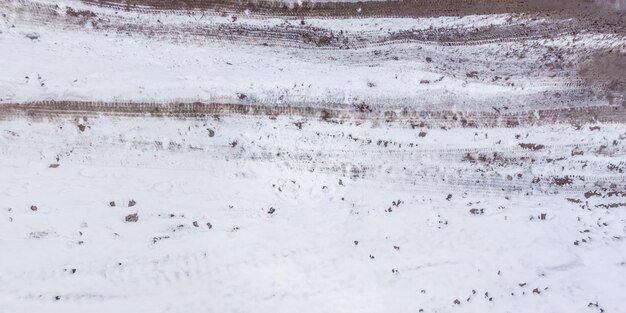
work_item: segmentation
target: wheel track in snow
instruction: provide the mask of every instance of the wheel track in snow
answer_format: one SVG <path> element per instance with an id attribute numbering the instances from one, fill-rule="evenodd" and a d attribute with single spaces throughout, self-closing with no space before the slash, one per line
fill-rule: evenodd
<path id="1" fill-rule="evenodd" d="M 123 139 L 113 142 L 91 135 L 86 137 L 80 136 L 64 144 L 64 149 L 73 151 L 69 162 L 84 162 L 79 158 L 98 152 L 103 153 L 113 145 L 121 145 L 150 155 L 154 152 L 176 154 L 197 153 L 198 158 L 217 160 L 226 158 L 235 162 L 256 162 L 272 164 L 283 164 L 291 170 L 322 172 L 354 179 L 374 179 L 396 185 L 409 184 L 420 190 L 436 189 L 459 192 L 463 190 L 477 192 L 484 190 L 516 191 L 555 192 L 583 192 L 596 184 L 625 184 L 624 177 L 609 171 L 607 160 L 623 157 L 626 149 L 623 142 L 611 143 L 611 137 L 602 141 L 550 144 L 543 142 L 532 142 L 543 147 L 535 149 L 525 148 L 518 144 L 477 148 L 438 148 L 420 145 L 417 135 L 420 130 L 414 130 L 415 146 L 410 148 L 407 142 L 389 142 L 388 148 L 386 139 L 372 138 L 368 145 L 357 144 L 349 145 L 354 140 L 349 136 L 327 137 L 305 132 L 300 140 L 306 139 L 301 145 L 315 146 L 327 139 L 345 145 L 343 149 L 334 149 L 274 147 L 263 141 L 256 142 L 253 146 L 246 140 L 239 142 L 237 150 L 228 143 L 235 138 L 225 138 L 216 142 L 207 138 L 202 142 L 197 142 L 197 135 L 189 137 L 190 141 L 186 141 L 187 135 L 181 135 L 181 141 L 176 140 L 158 145 L 149 140 Z M 371 167 L 381 158 L 393 158 L 395 162 L 387 167 Z M 572 181 L 555 189 L 555 179 L 572 176 Z M 26 147 L 45 147 L 48 143 L 24 139 L 27 143 Z M 127 166 L 146 166 L 131 160 L 123 162 Z M 589 156 L 572 157 L 574 149 Z M 114 156 L 110 163 L 100 164 L 104 166 L 119 165 Z M 554 171 L 561 166 L 567 167 L 567 171 Z M 20 148 L 7 143 L 6 148 Z M 605 152 L 599 152 L 602 146 L 608 147 Z M 599 157 L 609 158 L 602 161 L 593 159 Z M 284 120 L 280 123 L 292 124 L 290 120 Z M 403 144 L 404 148 L 399 148 L 397 144 Z M 292 131 L 298 131 L 294 125 Z M 529 174 L 530 167 L 534 171 Z"/>
<path id="2" fill-rule="evenodd" d="M 118 16 L 110 12 L 93 13 L 72 17 L 67 15 L 61 7 L 22 0 L 12 0 L 13 6 L 9 8 L 22 13 L 22 18 L 40 25 L 64 25 L 79 30 L 87 23 L 94 24 L 92 30 L 108 32 L 128 32 L 163 37 L 174 36 L 178 39 L 182 33 L 185 36 L 197 37 L 204 41 L 208 38 L 215 40 L 231 40 L 243 43 L 257 44 L 269 41 L 274 45 L 279 44 L 301 48 L 330 49 L 379 47 L 407 43 L 429 44 L 447 46 L 468 46 L 542 39 L 557 38 L 565 34 L 574 34 L 582 32 L 594 32 L 593 27 L 583 27 L 580 23 L 569 20 L 547 20 L 542 22 L 530 21 L 508 24 L 483 26 L 472 28 L 441 28 L 398 31 L 382 31 L 348 32 L 344 34 L 342 30 L 298 25 L 270 26 L 261 27 L 243 23 L 231 23 L 219 22 L 215 24 L 196 23 L 190 27 L 189 23 L 171 24 L 158 24 L 153 12 L 138 11 L 147 20 L 135 22 L 136 18 Z M 160 14 L 172 14 L 171 10 Z M 155 23 L 145 23 L 150 21 Z"/>
<path id="3" fill-rule="evenodd" d="M 601 26 L 587 27 L 578 20 L 541 19 L 534 21 L 530 18 L 518 20 L 514 23 L 464 28 L 457 27 L 393 31 L 382 31 L 344 32 L 340 29 L 292 25 L 257 26 L 252 24 L 219 22 L 212 24 L 179 21 L 172 24 L 161 24 L 157 16 L 139 12 L 145 16 L 134 17 L 117 15 L 101 9 L 95 13 L 71 8 L 24 0 L 12 0 L 4 5 L 11 12 L 16 12 L 20 21 L 27 21 L 35 25 L 101 33 L 136 34 L 152 39 L 191 43 L 212 42 L 227 42 L 255 46 L 267 44 L 311 51 L 336 51 L 351 48 L 347 51 L 381 48 L 386 49 L 403 45 L 413 45 L 415 49 L 427 46 L 434 46 L 444 50 L 438 53 L 442 54 L 454 47 L 466 48 L 480 45 L 521 44 L 516 50 L 532 49 L 527 52 L 547 47 L 541 41 L 554 39 L 568 34 L 604 32 Z M 568 65 L 565 69 L 538 69 L 544 64 L 537 60 L 530 62 L 521 59 L 510 61 L 510 57 L 495 55 L 498 61 L 512 63 L 506 69 L 507 76 L 524 77 L 524 70 L 543 73 L 542 81 L 527 79 L 522 86 L 548 89 L 551 85 L 560 94 L 558 99 L 541 99 L 539 94 L 529 102 L 556 101 L 568 106 L 576 106 L 586 102 L 571 94 L 572 90 L 607 93 L 609 83 L 600 79 L 592 84 L 576 78 L 576 63 Z M 466 56 L 448 63 L 453 69 L 435 69 L 434 73 L 440 72 L 445 77 L 462 77 L 475 70 L 482 83 L 511 88 L 514 84 L 503 80 L 495 81 L 490 77 L 489 63 L 481 64 L 478 59 Z M 576 58 L 589 53 L 593 48 L 575 48 L 566 52 L 568 59 Z M 626 40 L 624 33 L 617 31 L 610 35 Z M 546 82 L 547 77 L 563 77 L 557 82 Z M 352 56 L 343 56 L 349 58 L 343 63 L 350 64 Z M 365 65 L 361 62 L 351 62 L 360 66 Z M 367 64 L 372 62 L 370 58 L 365 58 Z M 458 58 L 459 52 L 450 54 Z M 400 59 L 394 55 L 393 60 Z"/>
<path id="4" fill-rule="evenodd" d="M 238 13 L 263 16 L 324 17 L 348 17 L 352 18 L 367 17 L 414 17 L 437 16 L 456 16 L 486 14 L 517 13 L 546 13 L 567 16 L 585 16 L 595 13 L 609 14 L 614 8 L 599 6 L 592 2 L 580 0 L 574 0 L 567 3 L 554 3 L 542 1 L 524 0 L 520 1 L 458 0 L 417 0 L 401 1 L 325 2 L 309 3 L 305 2 L 288 4 L 281 1 L 265 1 L 193 0 L 178 1 L 164 0 L 81 0 L 85 2 L 103 7 L 150 12 L 160 12 L 164 11 L 185 13 L 191 11 L 200 11 Z"/>
<path id="5" fill-rule="evenodd" d="M 123 258 L 123 262 L 116 263 L 112 258 L 109 263 L 83 264 L 71 264 L 78 270 L 73 274 L 69 274 L 66 269 L 43 267 L 30 271 L 14 273 L 12 278 L 24 281 L 31 281 L 35 283 L 40 280 L 66 281 L 70 285 L 72 280 L 80 280 L 82 276 L 98 277 L 99 283 L 123 288 L 147 283 L 154 284 L 164 284 L 179 283 L 191 280 L 209 281 L 211 276 L 207 269 L 211 268 L 212 263 L 206 252 L 191 252 L 178 254 L 154 256 L 135 256 Z M 65 301 L 79 301 L 89 295 L 60 291 L 56 293 L 50 293 L 41 300 L 55 301 L 53 297 L 58 295 Z M 94 298 L 102 298 L 119 297 L 120 295 L 115 296 L 93 295 Z M 22 297 L 29 298 L 40 298 L 33 294 Z M 146 238 L 147 245 L 150 239 Z"/>
<path id="6" fill-rule="evenodd" d="M 468 127 L 472 128 L 493 127 L 511 127 L 563 123 L 567 124 L 604 123 L 626 123 L 626 106 L 602 106 L 565 109 L 548 109 L 507 113 L 460 111 L 413 111 L 409 109 L 390 111 L 378 111 L 373 107 L 337 105 L 301 106 L 275 106 L 235 103 L 230 104 L 218 103 L 142 103 L 62 101 L 40 101 L 36 102 L 15 104 L 2 104 L 1 118 L 5 119 L 19 116 L 35 118 L 50 118 L 72 116 L 78 117 L 85 116 L 95 117 L 100 116 L 152 117 L 157 118 L 169 117 L 176 118 L 200 118 L 228 116 L 275 117 L 281 116 L 314 119 L 332 122 L 366 122 L 403 123 L 410 127 L 429 128 L 445 128 Z M 372 112 L 360 112 L 364 110 Z"/>

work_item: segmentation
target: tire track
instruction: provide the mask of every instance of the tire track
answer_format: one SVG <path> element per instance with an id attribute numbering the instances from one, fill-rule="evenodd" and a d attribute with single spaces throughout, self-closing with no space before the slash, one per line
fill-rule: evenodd
<path id="1" fill-rule="evenodd" d="M 582 32 L 605 32 L 597 27 L 587 27 L 576 20 L 566 20 L 550 19 L 542 21 L 522 20 L 511 24 L 483 26 L 474 28 L 443 28 L 397 31 L 392 32 L 380 31 L 346 32 L 340 29 L 321 28 L 304 25 L 258 26 L 244 22 L 251 17 L 246 15 L 243 23 L 224 22 L 210 23 L 189 23 L 194 21 L 189 19 L 187 23 L 163 24 L 152 12 L 140 12 L 144 16 L 136 17 L 123 17 L 111 12 L 97 12 L 76 10 L 67 6 L 64 12 L 61 7 L 21 0 L 11 0 L 16 2 L 11 9 L 21 13 L 22 17 L 40 25 L 61 25 L 83 30 L 85 24 L 90 23 L 94 30 L 107 32 L 112 31 L 120 33 L 129 32 L 171 39 L 178 38 L 182 34 L 188 37 L 199 37 L 195 40 L 205 40 L 209 38 L 216 40 L 229 40 L 245 43 L 256 44 L 269 41 L 274 45 L 279 44 L 296 47 L 323 49 L 360 49 L 368 47 L 377 47 L 407 43 L 430 44 L 446 46 L 467 46 L 555 38 L 568 34 L 574 34 Z M 161 12 L 166 15 L 172 12 Z M 137 18 L 144 21 L 136 22 Z"/>
<path id="2" fill-rule="evenodd" d="M 514 13 L 536 13 L 541 12 L 568 15 L 586 15 L 597 12 L 606 14 L 616 9 L 611 6 L 602 6 L 592 1 L 574 0 L 567 3 L 533 0 L 510 1 L 468 0 L 425 0 L 391 1 L 335 2 L 317 2 L 287 3 L 280 1 L 264 1 L 192 0 L 179 1 L 161 0 L 84 0 L 82 2 L 130 10 L 146 10 L 150 11 L 175 10 L 208 10 L 218 12 L 250 12 L 261 15 L 304 16 L 349 17 L 379 17 L 383 16 L 400 17 L 451 16 L 485 14 Z"/>
<path id="3" fill-rule="evenodd" d="M 242 17 L 242 23 L 222 19 L 207 23 L 192 23 L 190 16 L 165 25 L 158 19 L 166 17 L 170 13 L 162 12 L 163 16 L 146 13 L 137 16 L 119 15 L 110 9 L 86 10 L 64 7 L 25 0 L 12 0 L 3 5 L 17 15 L 17 19 L 41 26 L 109 34 L 113 33 L 144 36 L 151 40 L 164 40 L 184 43 L 229 42 L 252 47 L 262 45 L 294 48 L 289 54 L 301 58 L 301 50 L 311 51 L 313 57 L 326 60 L 330 57 L 336 64 L 352 64 L 356 66 L 380 66 L 376 62 L 382 59 L 386 62 L 406 61 L 411 62 L 445 58 L 445 67 L 438 64 L 427 65 L 430 72 L 442 74 L 442 78 L 464 79 L 513 89 L 520 85 L 524 88 L 555 89 L 552 94 L 539 93 L 513 98 L 503 96 L 493 101 L 512 101 L 534 105 L 540 108 L 549 107 L 556 103 L 563 107 L 588 106 L 590 97 L 603 96 L 603 101 L 618 105 L 624 101 L 623 95 L 615 97 L 610 90 L 615 83 L 602 77 L 578 77 L 579 61 L 595 51 L 605 49 L 604 45 L 594 48 L 573 47 L 579 34 L 605 34 L 605 45 L 626 40 L 623 30 L 609 35 L 601 26 L 587 27 L 577 19 L 539 18 L 523 17 L 509 23 L 475 27 L 437 27 L 429 29 L 390 31 L 372 29 L 363 31 L 345 31 L 339 28 L 327 28 L 287 24 L 263 26 L 246 23 L 248 16 Z M 565 35 L 570 36 L 572 47 L 554 49 L 543 41 L 551 41 Z M 464 104 L 479 107 L 484 104 L 470 98 L 463 100 Z M 543 54 L 541 59 L 527 60 L 526 54 Z M 406 47 L 406 51 L 389 56 L 387 52 Z M 374 56 L 365 49 L 388 49 L 385 53 L 374 51 Z M 506 44 L 511 52 L 503 53 L 499 45 Z M 496 72 L 492 62 L 488 62 L 492 57 L 498 60 Z M 423 49 L 434 51 L 433 55 L 424 55 Z M 437 81 L 421 80 L 429 84 Z M 556 82 L 548 80 L 559 76 Z M 421 60 L 412 55 L 422 55 Z"/>
<path id="4" fill-rule="evenodd" d="M 374 107 L 360 105 L 335 107 L 327 106 L 274 106 L 234 103 L 230 104 L 214 103 L 130 103 L 63 101 L 42 101 L 17 104 L 2 104 L 1 118 L 10 119 L 14 117 L 47 118 L 70 116 L 109 116 L 146 117 L 161 118 L 166 117 L 183 118 L 204 118 L 216 116 L 263 117 L 269 118 L 283 116 L 315 119 L 334 123 L 350 121 L 357 122 L 374 121 L 388 123 L 400 123 L 410 127 L 441 128 L 453 128 L 512 127 L 561 123 L 571 124 L 600 123 L 626 123 L 626 106 L 602 106 L 565 109 L 548 109 L 509 113 L 458 111 L 413 111 L 409 109 L 390 111 L 379 111 Z"/>
<path id="5" fill-rule="evenodd" d="M 362 128 L 351 123 L 327 122 L 311 118 L 312 123 L 328 123 L 328 133 L 309 130 L 308 121 L 293 147 L 290 143 L 295 139 L 287 135 L 279 138 L 258 139 L 253 142 L 235 137 L 223 138 L 216 141 L 196 132 L 179 134 L 180 138 L 161 143 L 159 138 L 132 135 L 127 139 L 121 136 L 113 142 L 95 134 L 77 137 L 63 143 L 64 149 L 72 151 L 71 155 L 61 157 L 67 162 L 95 164 L 91 157 L 83 160 L 85 156 L 103 154 L 113 147 L 133 149 L 149 155 L 156 153 L 171 156 L 195 154 L 197 159 L 265 164 L 280 164 L 293 172 L 319 172 L 338 175 L 355 180 L 373 180 L 400 187 L 405 184 L 421 190 L 464 190 L 480 193 L 483 189 L 503 192 L 562 192 L 567 193 L 584 192 L 596 185 L 613 184 L 620 186 L 626 183 L 624 176 L 613 172 L 610 168 L 611 161 L 624 156 L 626 149 L 622 140 L 601 137 L 580 142 L 574 139 L 558 144 L 530 141 L 523 144 L 494 145 L 471 148 L 439 148 L 420 142 L 418 133 L 426 128 L 421 127 L 417 130 L 402 130 L 412 132 L 415 140 L 397 142 L 385 137 L 364 137 L 363 142 L 351 135 L 337 134 L 331 130 L 345 127 Z M 242 119 L 240 115 L 234 115 L 215 123 L 267 123 L 271 125 L 290 125 L 290 132 L 299 132 L 294 124 L 297 120 L 274 117 L 267 119 L 262 116 L 248 116 Z M 50 143 L 25 139 L 13 139 L 7 134 L 7 151 L 25 150 L 29 147 L 46 147 Z M 199 124 L 207 122 L 205 118 L 191 118 L 178 121 L 169 114 L 165 121 L 189 125 L 188 129 L 200 129 Z M 111 159 L 99 166 L 143 166 L 140 159 L 118 160 L 113 155 Z M 115 117 L 121 121 L 127 120 L 143 123 L 150 117 Z M 394 159 L 394 163 L 387 166 L 371 166 L 381 159 Z M 319 148 L 329 140 L 344 148 L 338 149 Z M 523 133 L 533 130 L 518 125 L 514 128 Z M 570 132 L 576 132 L 576 127 L 562 125 Z M 430 136 L 451 136 L 441 131 Z M 473 128 L 465 127 L 463 131 L 473 133 Z M 589 136 L 590 130 L 586 134 L 581 131 L 581 136 Z M 60 116 L 56 118 L 71 118 L 75 116 Z M 391 127 L 403 126 L 389 123 Z M 158 163 L 151 166 L 167 166 Z M 191 163 L 189 169 L 197 168 Z M 234 139 L 237 143 L 236 148 L 232 143 Z M 17 146 L 10 142 L 21 142 Z"/>

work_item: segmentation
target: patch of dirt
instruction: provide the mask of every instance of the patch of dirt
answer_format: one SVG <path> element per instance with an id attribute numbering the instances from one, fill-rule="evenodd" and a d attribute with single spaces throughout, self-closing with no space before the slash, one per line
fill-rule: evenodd
<path id="1" fill-rule="evenodd" d="M 553 178 L 553 182 L 558 186 L 562 186 L 571 184 L 573 181 L 570 177 L 566 176 L 564 177 L 555 177 Z"/>
<path id="2" fill-rule="evenodd" d="M 66 10 L 66 14 L 69 16 L 74 17 L 78 17 L 87 18 L 96 17 L 96 15 L 94 12 L 87 10 L 75 10 L 75 9 L 71 7 L 67 7 Z"/>
<path id="3" fill-rule="evenodd" d="M 624 106 L 624 98 L 626 95 L 626 53 L 622 52 L 617 49 L 598 52 L 592 55 L 586 60 L 582 64 L 578 73 L 581 78 L 589 85 L 596 85 L 605 86 L 612 94 L 611 101 L 620 100 Z M 622 99 L 615 99 L 618 97 Z"/>
<path id="4" fill-rule="evenodd" d="M 611 208 L 626 207 L 626 203 L 610 203 L 608 204 L 599 204 L 595 206 L 598 207 L 599 207 L 607 209 Z"/>

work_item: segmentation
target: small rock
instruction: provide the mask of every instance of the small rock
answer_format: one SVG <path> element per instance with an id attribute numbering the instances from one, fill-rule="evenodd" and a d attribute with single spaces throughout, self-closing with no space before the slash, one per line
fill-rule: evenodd
<path id="1" fill-rule="evenodd" d="M 37 211 L 38 209 L 38 207 L 34 205 L 30 205 L 32 206 L 30 207 L 31 211 Z"/>
<path id="2" fill-rule="evenodd" d="M 35 238 L 42 238 L 48 235 L 48 233 L 46 232 L 41 231 L 37 232 L 30 232 L 30 237 Z"/>
<path id="3" fill-rule="evenodd" d="M 109 206 L 111 207 L 115 207 L 116 205 L 115 201 L 111 201 L 110 203 L 109 201 Z"/>
<path id="4" fill-rule="evenodd" d="M 132 199 L 128 202 L 128 207 L 132 207 L 136 205 L 136 201 Z"/>
<path id="5" fill-rule="evenodd" d="M 59 166 L 59 164 L 51 164 L 50 163 L 49 168 L 58 168 Z"/>
<path id="6" fill-rule="evenodd" d="M 209 229 L 211 229 L 213 227 L 211 223 L 209 222 L 206 224 Z"/>
<path id="7" fill-rule="evenodd" d="M 267 213 L 269 214 L 273 214 L 275 211 L 276 210 L 272 207 L 271 206 Z"/>
<path id="8" fill-rule="evenodd" d="M 195 221 L 192 223 L 194 227 L 199 227 L 198 223 L 199 222 Z"/>
<path id="9" fill-rule="evenodd" d="M 478 72 L 477 71 L 474 71 L 466 73 L 466 76 L 469 78 L 476 78 L 477 80 L 478 76 Z"/>
<path id="10" fill-rule="evenodd" d="M 474 209 L 470 209 L 470 213 L 474 215 L 484 214 L 484 209 L 480 209 L 472 208 Z"/>
<path id="11" fill-rule="evenodd" d="M 24 35 L 29 39 L 34 40 L 35 40 L 39 39 L 40 35 L 36 33 L 28 33 Z"/>
<path id="12" fill-rule="evenodd" d="M 126 222 L 137 222 L 138 220 L 138 214 L 136 213 L 128 215 L 127 215 L 125 219 Z"/>
<path id="13" fill-rule="evenodd" d="M 575 147 L 571 152 L 571 156 L 584 155 L 584 151 L 580 148 L 579 147 Z"/>
<path id="14" fill-rule="evenodd" d="M 455 299 L 453 303 L 457 305 L 459 305 L 461 303 L 460 300 L 456 299 Z"/>
<path id="15" fill-rule="evenodd" d="M 78 127 L 81 132 L 84 132 L 86 128 L 85 125 L 81 124 L 79 124 Z"/>

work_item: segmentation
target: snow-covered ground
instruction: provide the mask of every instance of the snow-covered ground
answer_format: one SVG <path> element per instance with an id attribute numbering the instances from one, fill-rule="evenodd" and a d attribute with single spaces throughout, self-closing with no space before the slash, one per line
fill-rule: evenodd
<path id="1" fill-rule="evenodd" d="M 155 10 L 144 7 L 96 6 L 75 0 L 0 0 L 0 313 L 222 312 L 401 313 L 437 312 L 626 313 L 626 129 L 623 81 L 618 74 L 626 46 L 625 32 L 597 21 L 544 14 L 496 14 L 399 18 L 390 15 L 341 18 L 260 14 L 247 10 L 215 11 Z"/>
<path id="2" fill-rule="evenodd" d="M 621 312 L 626 296 L 626 208 L 601 206 L 624 202 L 624 159 L 626 128 L 622 125 L 596 125 L 579 130 L 567 125 L 532 128 L 427 130 L 368 124 L 336 124 L 310 120 L 221 117 L 217 119 L 188 120 L 102 117 L 85 121 L 68 119 L 3 121 L 0 125 L 0 250 L 0 312 L 420 312 L 580 312 Z M 481 154 L 502 157 L 489 163 L 470 161 Z M 541 150 L 523 149 L 520 143 L 544 144 Z M 557 185 L 554 178 L 572 176 L 570 184 Z M 137 213 L 137 222 L 126 222 L 126 216 Z"/>

